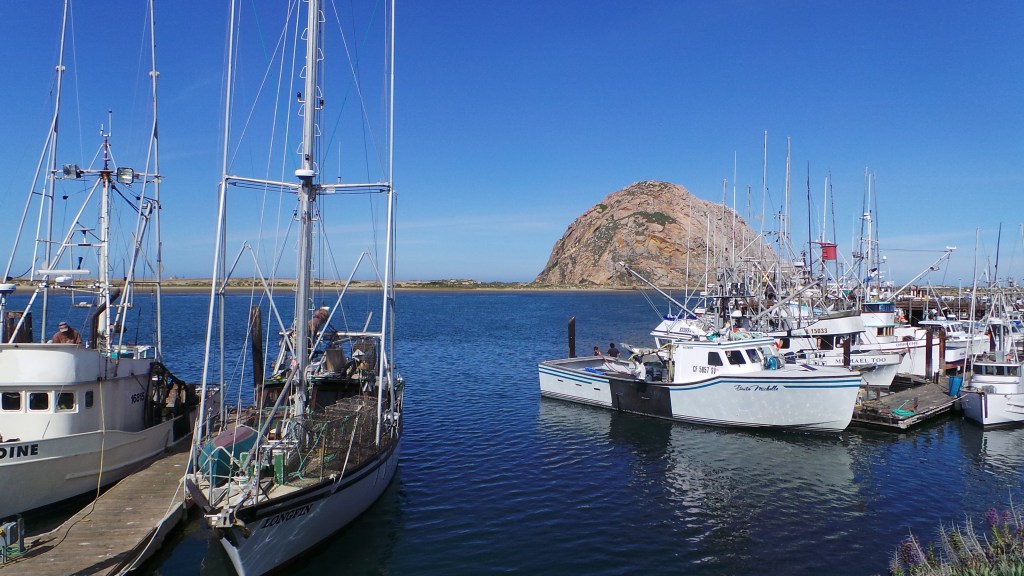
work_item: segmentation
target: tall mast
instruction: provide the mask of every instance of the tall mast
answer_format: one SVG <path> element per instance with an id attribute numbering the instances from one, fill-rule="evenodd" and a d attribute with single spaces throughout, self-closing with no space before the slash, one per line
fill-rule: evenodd
<path id="1" fill-rule="evenodd" d="M 378 371 L 378 392 L 376 438 L 378 445 L 381 439 L 381 419 L 383 387 L 387 386 L 390 397 L 390 406 L 395 406 L 394 385 L 392 380 L 390 355 L 392 348 L 393 332 L 389 329 L 394 305 L 394 264 L 393 260 L 394 240 L 394 212 L 393 159 L 394 120 L 395 36 L 395 1 L 390 2 L 390 36 L 388 46 L 389 54 L 387 132 L 388 130 L 387 203 L 384 279 L 384 297 L 382 315 L 380 349 Z"/>
<path id="2" fill-rule="evenodd" d="M 298 211 L 299 225 L 294 324 L 296 370 L 299 378 L 296 390 L 295 413 L 300 416 L 304 413 L 306 404 L 305 375 L 309 360 L 308 325 L 306 321 L 310 304 L 310 278 L 312 266 L 312 215 L 317 192 L 315 155 L 316 125 L 318 106 L 318 80 L 320 25 L 320 15 L 319 0 L 308 0 L 306 39 L 306 61 L 304 69 L 305 81 L 302 103 L 303 134 L 300 163 L 301 167 L 294 172 L 302 184 L 298 192 L 299 207 Z"/>
<path id="3" fill-rule="evenodd" d="M 112 183 L 113 171 L 111 165 L 109 138 L 111 134 L 112 122 L 112 111 L 108 109 L 108 123 L 105 130 L 101 126 L 101 134 L 103 138 L 103 166 L 100 172 L 101 186 L 101 205 L 99 217 L 99 233 L 98 280 L 104 305 L 98 315 L 97 330 L 97 337 L 105 339 L 107 347 L 111 344 L 109 331 L 110 295 L 109 254 L 110 202 L 110 190 Z M 99 342 L 95 344 L 99 349 Z"/>
<path id="4" fill-rule="evenodd" d="M 70 0 L 65 0 L 62 21 L 60 46 L 56 77 L 56 96 L 50 134 L 47 136 L 50 141 L 48 166 L 49 171 L 43 199 L 40 204 L 40 225 L 44 217 L 44 210 L 46 211 L 45 222 L 46 229 L 44 237 L 44 255 L 45 269 L 53 269 L 52 256 L 52 235 L 57 163 L 56 156 L 63 77 L 65 69 L 64 64 L 64 53 L 66 34 L 67 18 Z M 41 337 L 45 339 L 47 320 L 49 290 L 44 288 L 41 324 Z M 36 260 L 34 253 L 32 262 L 34 267 Z M 30 278 L 34 276 L 34 269 L 30 273 Z M 36 246 L 33 251 L 38 247 L 38 241 Z"/>
<path id="5" fill-rule="evenodd" d="M 764 131 L 762 178 L 762 207 L 760 232 L 763 238 L 765 221 L 765 207 L 767 192 L 767 154 L 768 132 Z"/>
<path id="6" fill-rule="evenodd" d="M 790 212 L 791 202 L 790 198 L 791 180 L 791 137 L 787 137 L 786 173 L 785 176 L 785 195 L 782 228 L 780 232 L 783 236 L 785 240 L 785 245 L 788 247 L 790 240 L 791 227 L 790 222 Z M 780 251 L 780 257 L 783 255 Z"/>
<path id="7" fill-rule="evenodd" d="M 157 359 L 162 361 L 162 297 L 161 289 L 162 281 L 162 239 L 160 227 L 160 191 L 161 181 L 158 148 L 158 109 L 157 86 L 159 74 L 156 67 L 155 13 L 153 0 L 149 0 L 151 54 L 151 72 L 152 112 L 153 114 L 149 157 L 153 161 L 152 167 L 147 167 L 145 172 L 157 175 L 153 178 L 154 191 L 153 195 L 155 207 L 154 218 L 156 241 L 156 265 L 155 269 L 156 289 L 156 327 L 155 342 Z"/>

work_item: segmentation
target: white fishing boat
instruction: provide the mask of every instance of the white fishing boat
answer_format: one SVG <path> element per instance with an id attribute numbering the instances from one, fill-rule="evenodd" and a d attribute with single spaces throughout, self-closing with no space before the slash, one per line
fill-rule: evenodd
<path id="1" fill-rule="evenodd" d="M 949 318 L 944 319 L 928 320 L 921 320 L 917 325 L 941 334 L 945 341 L 945 352 L 944 359 L 948 365 L 962 365 L 965 360 L 981 355 L 989 350 L 989 337 L 982 333 L 973 334 L 969 329 L 966 321 Z"/>
<path id="2" fill-rule="evenodd" d="M 269 58 L 267 75 L 286 68 L 293 50 L 306 55 L 293 74 L 282 72 L 278 95 L 268 99 L 288 106 L 297 99 L 300 135 L 281 128 L 282 144 L 261 145 L 270 165 L 296 167 L 276 180 L 232 175 L 231 157 L 254 130 L 231 124 L 235 85 L 228 84 L 220 205 L 203 385 L 239 391 L 234 397 L 225 393 L 224 412 L 200 422 L 185 485 L 240 575 L 258 575 L 276 571 L 351 523 L 381 497 L 397 471 L 402 424 L 403 381 L 395 369 L 393 347 L 394 305 L 394 197 L 391 167 L 393 60 L 393 3 L 383 15 L 354 8 L 340 11 L 354 20 L 339 22 L 336 11 L 322 12 L 319 0 L 292 3 Z M 342 123 L 325 115 L 329 111 L 357 110 L 363 128 L 373 128 L 372 117 L 381 118 L 386 152 L 367 156 L 362 167 L 380 159 L 378 179 L 354 180 L 340 161 L 337 174 L 326 174 L 333 157 L 319 137 Z M 372 114 L 377 101 L 365 99 L 360 76 L 374 60 L 366 46 L 326 45 L 324 30 L 350 31 L 347 38 L 380 38 L 381 57 L 386 105 Z M 355 264 L 347 278 L 337 275 L 338 257 L 351 240 L 343 235 L 350 229 L 371 230 L 369 250 L 353 253 Z M 249 34 L 247 9 L 232 3 L 229 63 L 245 62 L 239 40 Z M 340 79 L 325 72 L 324 56 L 344 53 L 360 60 L 350 62 L 351 84 L 347 90 L 321 81 Z M 289 204 L 278 216 L 281 230 L 259 230 L 238 243 L 235 260 L 228 261 L 229 242 L 272 220 L 253 208 L 278 205 Z M 328 221 L 330 216 L 357 213 L 384 216 L 384 225 L 356 227 L 354 219 Z M 254 288 L 242 299 L 227 293 L 225 286 L 250 273 L 246 284 Z M 362 15 L 368 26 L 386 22 L 383 34 L 351 29 Z M 283 281 L 280 269 L 294 258 L 295 276 Z M 268 22 L 258 19 L 251 33 L 261 39 Z M 272 254 L 270 277 L 261 270 L 266 253 Z M 274 197 L 273 201 L 252 202 L 253 191 Z M 252 309 L 247 328 L 230 324 L 232 317 L 243 323 Z M 342 107 L 347 98 L 359 100 L 356 106 Z M 361 280 L 360 291 L 349 290 L 354 280 Z M 259 110 L 261 101 L 239 105 Z M 365 149 L 354 145 L 346 153 Z M 227 77 L 239 77 L 232 68 Z"/>
<path id="3" fill-rule="evenodd" d="M 897 321 L 900 314 L 893 301 L 869 301 L 862 304 L 861 314 L 864 319 L 865 331 L 861 341 L 861 349 L 876 352 L 897 352 L 903 354 L 903 358 L 898 372 L 929 378 L 942 371 L 948 366 L 962 365 L 967 350 L 963 348 L 952 348 L 944 349 L 941 342 L 942 334 L 908 326 Z"/>
<path id="4" fill-rule="evenodd" d="M 864 386 L 874 389 L 888 389 L 896 376 L 906 352 L 902 350 L 884 350 L 870 349 L 862 345 L 862 338 L 866 329 L 861 315 L 855 309 L 820 314 L 801 320 L 794 325 L 788 318 L 775 318 L 773 324 L 780 328 L 767 333 L 778 341 L 780 353 L 790 362 L 796 362 L 819 366 L 846 367 L 857 371 L 862 377 Z"/>
<path id="5" fill-rule="evenodd" d="M 787 363 L 778 350 L 775 339 L 766 334 L 729 326 L 714 327 L 663 292 L 658 291 L 685 313 L 665 316 L 653 333 L 658 348 L 635 351 L 628 360 L 594 356 L 545 361 L 539 364 L 540 391 L 543 396 L 595 405 L 616 410 L 716 426 L 789 429 L 832 432 L 844 430 L 850 423 L 862 380 L 858 373 L 842 367 L 825 367 L 802 363 Z M 647 281 L 627 267 L 628 271 L 650 285 Z"/>
<path id="6" fill-rule="evenodd" d="M 1005 426 L 1024 422 L 1024 362 L 1013 344 L 1011 326 L 1000 317 L 990 318 L 987 324 L 995 349 L 972 362 L 966 384 L 960 391 L 961 406 L 966 417 L 984 426 Z"/>
<path id="7" fill-rule="evenodd" d="M 93 166 L 57 165 L 61 90 L 66 69 L 62 40 L 56 68 L 54 115 L 0 289 L 0 464 L 0 518 L 37 508 L 107 486 L 131 473 L 136 466 L 188 436 L 192 419 L 189 412 L 197 404 L 194 388 L 177 379 L 163 366 L 160 332 L 160 244 L 159 240 L 160 172 L 157 158 L 156 85 L 155 55 L 151 61 L 152 125 L 150 146 L 145 156 L 138 155 L 145 168 L 138 171 L 114 161 L 108 119 Z M 52 205 L 68 188 L 79 192 L 73 196 L 83 199 L 63 234 L 59 236 Z M 153 20 L 150 2 L 148 34 L 153 49 Z M 69 6 L 65 1 L 62 32 L 68 28 Z M 32 234 L 29 221 L 37 227 L 34 241 L 20 242 Z M 92 304 L 87 310 L 75 305 L 84 300 Z M 83 336 L 68 324 L 85 327 Z M 134 326 L 127 328 L 129 309 Z"/>

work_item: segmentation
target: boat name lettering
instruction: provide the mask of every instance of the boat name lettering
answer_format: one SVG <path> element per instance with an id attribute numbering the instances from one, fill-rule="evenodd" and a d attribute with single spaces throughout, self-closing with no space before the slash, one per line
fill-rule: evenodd
<path id="1" fill-rule="evenodd" d="M 303 516 L 310 512 L 313 504 L 310 504 L 281 513 L 275 515 L 268 518 L 261 523 L 260 528 L 265 528 Z"/>
<path id="2" fill-rule="evenodd" d="M 778 391 L 779 389 L 778 385 L 760 386 L 762 385 L 749 385 L 745 386 L 736 384 L 734 388 L 738 391 L 744 391 L 767 392 Z"/>
<path id="3" fill-rule="evenodd" d="M 710 374 L 716 374 L 718 370 L 718 367 L 712 366 L 699 366 L 695 365 L 693 368 L 693 372 L 697 373 Z"/>
<path id="4" fill-rule="evenodd" d="M 22 444 L 24 445 L 8 446 L 0 446 L 0 459 L 11 458 L 18 458 L 38 455 L 39 444 Z"/>

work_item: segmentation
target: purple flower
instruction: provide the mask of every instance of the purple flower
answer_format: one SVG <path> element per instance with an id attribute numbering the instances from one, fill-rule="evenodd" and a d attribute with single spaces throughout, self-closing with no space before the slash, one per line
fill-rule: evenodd
<path id="1" fill-rule="evenodd" d="M 986 511 L 985 516 L 986 523 L 991 527 L 996 526 L 1000 521 L 1000 515 L 998 510 L 994 508 L 991 508 Z"/>
<path id="2" fill-rule="evenodd" d="M 909 536 L 901 543 L 898 554 L 901 560 L 903 560 L 908 566 L 912 566 L 920 564 L 924 561 L 920 547 L 915 537 L 912 535 Z"/>

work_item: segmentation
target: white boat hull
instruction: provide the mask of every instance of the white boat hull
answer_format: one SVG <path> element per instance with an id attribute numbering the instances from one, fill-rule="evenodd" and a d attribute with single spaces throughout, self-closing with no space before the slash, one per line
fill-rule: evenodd
<path id="1" fill-rule="evenodd" d="M 984 426 L 993 426 L 1017 424 L 1024 422 L 1024 393 L 1001 394 L 975 389 L 970 389 L 962 392 L 960 397 L 962 409 L 966 417 Z"/>
<path id="2" fill-rule="evenodd" d="M 849 368 L 858 372 L 862 377 L 863 385 L 874 388 L 889 388 L 896 376 L 901 364 L 901 358 L 899 354 L 891 353 L 855 353 L 850 355 L 849 362 Z M 807 352 L 800 361 L 814 366 L 833 367 L 846 367 L 846 360 L 840 351 Z"/>
<path id="3" fill-rule="evenodd" d="M 245 528 L 237 527 L 219 530 L 221 543 L 239 576 L 257 576 L 274 571 L 343 528 L 364 512 L 380 497 L 395 475 L 399 458 L 399 450 L 397 446 L 359 471 L 345 477 L 339 482 L 326 481 L 310 488 L 256 507 L 254 516 L 246 521 Z M 244 518 L 246 513 L 244 509 L 240 513 Z"/>
<path id="4" fill-rule="evenodd" d="M 679 384 L 647 382 L 622 373 L 602 373 L 590 358 L 544 361 L 538 365 L 541 395 L 624 411 L 707 425 L 738 427 L 786 428 L 819 431 L 841 431 L 849 425 L 861 382 L 860 376 L 849 371 L 807 366 L 788 366 L 782 370 L 762 370 L 740 374 L 714 375 L 698 382 Z"/>
<path id="5" fill-rule="evenodd" d="M 866 352 L 891 353 L 906 353 L 898 369 L 899 373 L 916 375 L 923 377 L 930 377 L 928 369 L 928 348 L 925 340 L 911 340 L 907 341 L 877 342 L 861 343 L 857 348 Z M 931 369 L 932 373 L 943 371 L 948 364 L 962 364 L 966 354 L 966 349 L 948 350 L 945 359 L 940 359 L 938 342 L 932 342 L 932 362 Z"/>
<path id="6" fill-rule="evenodd" d="M 173 421 L 168 421 L 138 432 L 109 431 L 105 433 L 97 432 L 26 442 L 0 444 L 0 484 L 6 488 L 0 492 L 0 517 L 6 516 L 41 507 L 86 493 L 119 481 L 134 471 L 136 465 L 163 451 L 173 443 Z"/>
<path id="7" fill-rule="evenodd" d="M 156 421 L 147 417 L 147 410 L 153 410 L 149 396 L 154 392 L 150 378 L 156 360 L 150 358 L 112 358 L 97 351 L 80 346 L 57 344 L 0 344 L 0 390 L 6 401 L 0 409 L 0 483 L 0 518 L 58 502 L 116 482 L 131 472 L 135 465 L 160 453 L 175 442 L 174 420 Z M 41 405 L 32 406 L 33 400 L 41 401 Z"/>

